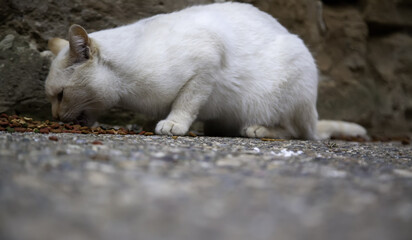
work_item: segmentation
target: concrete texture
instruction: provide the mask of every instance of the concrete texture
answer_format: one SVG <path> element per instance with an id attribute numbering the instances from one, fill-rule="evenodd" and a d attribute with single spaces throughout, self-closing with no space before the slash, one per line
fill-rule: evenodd
<path id="1" fill-rule="evenodd" d="M 0 132 L 0 238 L 5 240 L 92 239 L 197 240 L 224 239 L 228 240 L 317 239 L 371 239 L 382 240 L 391 239 L 408 240 L 412 235 L 412 147 L 395 142 L 387 143 L 362 143 L 335 141 L 263 141 L 259 139 L 194 137 L 138 136 L 57 134 L 10 133 Z M 50 135 L 57 137 L 57 141 L 49 140 Z"/>

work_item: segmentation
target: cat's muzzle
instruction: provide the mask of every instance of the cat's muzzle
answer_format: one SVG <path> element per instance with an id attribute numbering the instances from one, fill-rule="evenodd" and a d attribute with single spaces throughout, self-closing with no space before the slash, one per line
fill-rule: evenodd
<path id="1" fill-rule="evenodd" d="M 87 126 L 89 125 L 89 121 L 87 116 L 85 112 L 86 111 L 82 111 L 78 117 L 73 121 L 75 123 L 73 124 L 78 124 L 83 126 Z"/>

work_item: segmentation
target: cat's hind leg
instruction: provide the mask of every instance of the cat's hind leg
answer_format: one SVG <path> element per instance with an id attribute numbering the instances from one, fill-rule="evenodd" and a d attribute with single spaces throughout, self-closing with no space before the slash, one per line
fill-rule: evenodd
<path id="1" fill-rule="evenodd" d="M 285 129 L 281 127 L 268 127 L 260 125 L 251 125 L 253 126 L 244 127 L 241 131 L 241 135 L 245 137 L 254 138 L 269 138 L 284 139 L 288 139 L 292 138 L 292 135 Z"/>

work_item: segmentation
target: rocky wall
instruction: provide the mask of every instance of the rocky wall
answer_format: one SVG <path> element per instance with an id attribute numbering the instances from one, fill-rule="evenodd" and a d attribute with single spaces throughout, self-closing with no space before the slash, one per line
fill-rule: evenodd
<path id="1" fill-rule="evenodd" d="M 407 0 L 349 0 L 345 1 L 333 0 L 245 0 L 272 15 L 293 32 L 302 37 L 316 58 L 320 74 L 318 109 L 321 118 L 355 121 L 367 127 L 374 133 L 395 134 L 412 132 L 412 3 Z M 48 1 L 44 0 L 0 0 L 0 68 L 0 112 L 16 113 L 28 115 L 43 119 L 50 118 L 50 107 L 46 100 L 43 88 L 49 65 L 49 56 L 46 51 L 47 40 L 52 37 L 66 37 L 68 27 L 74 23 L 82 25 L 90 32 L 126 24 L 142 18 L 183 8 L 190 5 L 224 1 L 196 0 L 152 0 L 144 1 L 122 0 L 113 1 L 101 0 Z M 129 120 L 135 115 L 129 112 L 123 112 L 119 118 L 110 120 Z"/>

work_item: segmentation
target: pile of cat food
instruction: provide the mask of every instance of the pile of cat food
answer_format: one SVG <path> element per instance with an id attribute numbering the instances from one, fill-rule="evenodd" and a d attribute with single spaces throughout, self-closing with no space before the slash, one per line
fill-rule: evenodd
<path id="1" fill-rule="evenodd" d="M 90 127 L 78 125 L 76 124 L 55 122 L 47 120 L 45 121 L 36 121 L 31 118 L 14 115 L 9 116 L 4 113 L 0 115 L 0 131 L 15 132 L 31 132 L 48 134 L 49 133 L 65 133 L 88 134 L 110 134 L 131 135 L 136 134 L 153 135 L 153 133 L 143 131 L 139 133 L 122 128 L 117 129 L 111 128 L 109 129 L 101 127 Z"/>
<path id="2" fill-rule="evenodd" d="M 16 132 L 31 132 L 47 134 L 50 133 L 64 133 L 87 134 L 104 134 L 137 135 L 153 135 L 153 132 L 144 132 L 146 131 L 137 132 L 123 128 L 116 129 L 114 128 L 106 128 L 101 126 L 97 127 L 92 127 L 82 126 L 77 124 L 56 122 L 47 120 L 45 121 L 37 121 L 27 117 L 23 117 L 16 115 L 8 115 L 3 112 L 0 116 L 0 131 L 6 131 L 11 133 Z M 359 142 L 364 142 L 368 141 L 377 142 L 381 142 L 398 141 L 405 145 L 410 144 L 410 138 L 406 136 L 404 137 L 379 137 L 373 136 L 370 140 L 360 137 L 337 136 L 339 137 L 333 137 L 332 140 L 339 140 Z M 285 141 L 282 139 L 262 138 L 263 141 Z M 197 135 L 190 131 L 187 136 L 196 137 Z M 177 136 L 173 136 L 173 139 L 177 139 Z"/>

